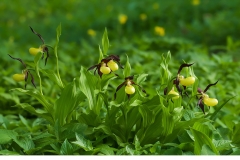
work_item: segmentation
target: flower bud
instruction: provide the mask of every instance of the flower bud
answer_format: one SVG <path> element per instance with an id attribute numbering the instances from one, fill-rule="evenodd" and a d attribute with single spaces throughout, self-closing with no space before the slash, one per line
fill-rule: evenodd
<path id="1" fill-rule="evenodd" d="M 108 67 L 113 71 L 119 70 L 118 69 L 118 64 L 112 60 L 110 60 L 107 64 Z"/>
<path id="2" fill-rule="evenodd" d="M 135 88 L 131 85 L 127 85 L 125 88 L 125 92 L 128 94 L 134 94 L 135 92 Z"/>
<path id="3" fill-rule="evenodd" d="M 25 74 L 15 74 L 12 76 L 13 80 L 15 80 L 17 82 L 24 81 L 25 79 Z"/>

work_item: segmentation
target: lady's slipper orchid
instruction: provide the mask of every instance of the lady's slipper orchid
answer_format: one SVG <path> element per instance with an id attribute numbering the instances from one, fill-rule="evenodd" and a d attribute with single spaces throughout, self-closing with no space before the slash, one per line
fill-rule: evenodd
<path id="1" fill-rule="evenodd" d="M 95 68 L 94 74 L 95 74 L 97 70 L 99 75 L 101 78 L 103 74 L 109 74 L 113 71 L 114 71 L 118 70 L 118 66 L 119 64 L 121 68 L 123 68 L 121 64 L 120 65 L 120 60 L 119 56 L 115 55 L 111 55 L 107 57 L 103 59 L 102 59 L 100 63 L 93 66 L 88 69 L 89 70 L 91 70 Z"/>
<path id="2" fill-rule="evenodd" d="M 141 90 L 145 93 L 147 92 L 140 86 L 133 81 L 134 76 L 128 76 L 130 77 L 126 77 L 124 82 L 122 83 L 118 86 L 114 95 L 115 100 L 116 99 L 116 95 L 117 91 L 123 87 L 125 84 L 125 91 L 128 97 L 129 98 L 131 94 L 134 94 L 135 93 L 135 89 L 133 85 L 136 85 L 141 88 Z"/>
<path id="3" fill-rule="evenodd" d="M 186 63 L 182 64 L 179 68 L 177 76 L 173 83 L 175 84 L 177 89 L 182 96 L 182 91 L 179 85 L 181 84 L 183 87 L 185 91 L 186 87 L 191 85 L 194 84 L 195 80 L 195 77 L 191 76 L 186 78 L 183 77 L 185 76 L 180 75 L 181 71 L 184 67 L 189 67 L 193 65 L 195 63 L 189 64 Z"/>
<path id="4" fill-rule="evenodd" d="M 33 30 L 31 26 L 30 28 L 33 33 L 39 37 L 42 42 L 42 44 L 39 48 L 35 48 L 31 47 L 29 50 L 29 53 L 35 56 L 36 55 L 40 52 L 41 53 L 43 53 L 42 59 L 43 57 L 44 59 L 44 52 L 45 54 L 46 52 L 45 64 L 46 66 L 47 60 L 49 57 L 49 51 L 47 46 L 44 41 L 44 40 L 41 35 Z"/>
<path id="5" fill-rule="evenodd" d="M 209 84 L 203 92 L 199 87 L 198 89 L 198 93 L 202 94 L 201 95 L 198 101 L 198 105 L 201 109 L 203 112 L 204 113 L 205 113 L 204 110 L 204 104 L 210 107 L 214 106 L 218 104 L 218 100 L 214 98 L 209 98 L 209 97 L 206 93 L 208 89 L 212 86 L 217 84 L 218 82 L 218 81 L 212 84 Z"/>
<path id="6" fill-rule="evenodd" d="M 12 77 L 14 81 L 18 82 L 25 81 L 25 88 L 26 90 L 27 82 L 29 75 L 31 76 L 31 81 L 34 87 L 36 88 L 36 86 L 34 82 L 34 78 L 33 76 L 27 68 L 25 63 L 19 58 L 15 58 L 8 54 L 12 59 L 20 61 L 24 67 L 23 73 L 19 74 L 14 74 Z"/>

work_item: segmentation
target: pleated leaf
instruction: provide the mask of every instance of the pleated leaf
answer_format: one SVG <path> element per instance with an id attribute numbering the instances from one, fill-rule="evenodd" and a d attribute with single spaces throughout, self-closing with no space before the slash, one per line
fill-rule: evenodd
<path id="1" fill-rule="evenodd" d="M 62 145 L 60 151 L 61 154 L 64 155 L 72 155 L 74 150 L 73 149 L 73 145 L 72 147 L 71 142 L 70 144 L 66 138 Z"/>
<path id="2" fill-rule="evenodd" d="M 17 132 L 9 130 L 4 129 L 0 129 L 0 144 L 6 144 L 12 141 L 12 139 L 16 138 L 17 136 Z"/>
<path id="3" fill-rule="evenodd" d="M 26 90 L 21 88 L 14 88 L 16 89 L 11 89 L 11 91 L 17 91 L 31 96 L 37 99 L 39 102 L 40 103 L 44 106 L 44 108 L 48 113 L 52 113 L 53 109 L 53 105 L 48 102 L 47 101 L 45 97 L 44 95 L 43 97 L 43 95 L 38 92 L 40 91 L 34 90 L 35 91 L 30 90 Z"/>
<path id="4" fill-rule="evenodd" d="M 202 148 L 204 144 L 209 146 L 212 151 L 217 155 L 219 155 L 218 151 L 214 145 L 209 137 L 205 134 L 204 133 L 192 128 L 191 127 L 191 132 L 193 133 L 195 141 L 194 142 L 194 154 L 196 155 L 200 155 L 202 150 Z"/>
<path id="5" fill-rule="evenodd" d="M 86 139 L 81 135 L 76 133 L 76 137 L 77 141 L 73 142 L 71 143 L 73 143 L 84 149 L 85 151 L 89 151 L 93 150 L 92 142 Z"/>
<path id="6" fill-rule="evenodd" d="M 40 72 L 41 72 L 48 77 L 53 81 L 56 83 L 54 84 L 57 84 L 60 88 L 64 88 L 63 84 L 62 83 L 61 78 L 60 80 L 58 76 L 53 70 L 41 69 Z"/>
<path id="7" fill-rule="evenodd" d="M 54 117 L 55 121 L 58 120 L 60 125 L 62 126 L 63 125 L 67 122 L 67 118 L 78 105 L 80 100 L 79 95 L 81 95 L 77 93 L 76 87 L 75 80 L 74 81 L 66 86 L 62 91 L 60 98 L 55 102 L 54 109 Z"/>
<path id="8" fill-rule="evenodd" d="M 81 73 L 79 81 L 79 85 L 80 89 L 84 94 L 87 98 L 88 103 L 91 110 L 93 109 L 96 103 L 95 97 L 94 95 L 94 91 L 96 88 L 97 83 L 97 79 L 96 76 L 92 75 L 87 71 L 86 70 L 84 67 L 82 67 L 80 73 Z"/>

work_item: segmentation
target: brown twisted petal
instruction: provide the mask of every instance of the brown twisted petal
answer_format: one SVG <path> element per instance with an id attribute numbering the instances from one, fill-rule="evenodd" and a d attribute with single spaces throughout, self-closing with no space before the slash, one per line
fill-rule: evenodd
<path id="1" fill-rule="evenodd" d="M 217 84 L 219 80 L 218 81 L 212 84 L 209 84 L 205 89 L 203 92 L 205 93 L 210 87 L 216 85 Z"/>
<path id="2" fill-rule="evenodd" d="M 34 31 L 32 27 L 30 26 L 29 26 L 32 32 L 40 38 L 43 44 L 45 44 L 44 40 L 40 34 Z"/>
<path id="3" fill-rule="evenodd" d="M 186 63 L 182 64 L 179 68 L 178 73 L 179 75 L 181 71 L 184 67 L 188 67 L 194 64 L 194 63 L 189 64 Z"/>

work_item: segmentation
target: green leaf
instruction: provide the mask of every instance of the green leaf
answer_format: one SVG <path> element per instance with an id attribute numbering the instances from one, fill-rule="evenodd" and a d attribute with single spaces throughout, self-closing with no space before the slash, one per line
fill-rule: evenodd
<path id="1" fill-rule="evenodd" d="M 198 122 L 203 123 L 210 120 L 206 119 L 200 118 L 195 118 L 193 119 L 192 119 L 188 121 L 183 121 L 177 122 L 176 121 L 175 126 L 171 134 L 166 137 L 163 141 L 163 143 L 171 142 L 179 135 L 184 131 L 190 127 L 194 125 L 195 122 Z"/>
<path id="2" fill-rule="evenodd" d="M 236 124 L 235 125 L 233 131 L 232 139 L 232 143 L 234 144 L 238 144 L 239 146 L 240 142 L 240 137 L 239 139 L 240 131 L 240 123 Z"/>
<path id="3" fill-rule="evenodd" d="M 122 148 L 118 150 L 117 149 L 116 155 L 125 155 L 126 153 L 126 148 Z"/>
<path id="4" fill-rule="evenodd" d="M 64 155 L 72 155 L 74 150 L 73 149 L 72 145 L 69 143 L 67 139 L 66 138 L 62 145 L 60 151 L 61 154 Z"/>
<path id="5" fill-rule="evenodd" d="M 102 145 L 97 146 L 97 148 L 100 148 L 100 152 L 106 155 L 114 155 L 114 152 L 115 148 L 109 147 L 109 146 L 105 144 L 100 144 Z"/>
<path id="6" fill-rule="evenodd" d="M 218 151 L 214 145 L 213 144 L 210 138 L 205 134 L 199 131 L 192 128 L 191 127 L 191 132 L 193 133 L 195 141 L 194 142 L 194 154 L 196 155 L 200 155 L 202 150 L 202 146 L 205 144 L 209 146 L 212 151 L 217 155 L 219 155 Z"/>
<path id="7" fill-rule="evenodd" d="M 1 150 L 0 153 L 0 155 L 21 155 L 17 152 L 7 150 Z"/>
<path id="8" fill-rule="evenodd" d="M 207 125 L 199 122 L 197 122 L 193 125 L 193 129 L 197 130 L 205 134 L 206 136 L 211 137 L 212 136 L 212 132 Z"/>
<path id="9" fill-rule="evenodd" d="M 43 118 L 47 120 L 51 123 L 53 124 L 53 119 L 51 115 L 45 111 L 40 109 L 36 109 L 30 105 L 26 103 L 22 103 L 18 104 L 12 107 L 20 107 L 25 110 L 32 114 L 36 115 Z"/>
<path id="10" fill-rule="evenodd" d="M 184 110 L 183 118 L 187 121 L 191 120 L 191 119 L 195 118 L 194 111 L 187 109 Z"/>
<path id="11" fill-rule="evenodd" d="M 63 87 L 64 87 L 64 84 L 62 82 L 59 71 L 59 66 L 58 62 L 59 64 L 58 59 L 58 49 L 59 39 L 61 35 L 61 25 L 60 23 L 56 30 L 57 34 L 56 38 L 56 42 L 54 46 L 54 54 L 56 58 L 56 64 L 57 74 L 58 80 L 57 81 L 61 83 L 59 85 Z"/>
<path id="12" fill-rule="evenodd" d="M 141 116 L 138 111 L 138 108 L 137 107 L 133 107 L 132 109 L 127 112 L 127 120 L 126 129 L 127 135 L 131 135 L 130 134 L 132 130 L 132 129 L 138 120 L 140 120 Z"/>
<path id="13" fill-rule="evenodd" d="M 58 120 L 61 126 L 67 123 L 67 119 L 68 117 L 72 112 L 79 104 L 80 99 L 76 89 L 75 79 L 74 81 L 66 86 L 62 91 L 60 98 L 57 100 L 56 101 L 54 107 L 54 117 L 55 121 Z"/>
<path id="14" fill-rule="evenodd" d="M 86 139 L 81 135 L 76 133 L 76 137 L 77 141 L 73 142 L 71 143 L 73 143 L 84 149 L 85 151 L 89 151 L 93 150 L 92 142 L 91 141 Z"/>
<path id="15" fill-rule="evenodd" d="M 24 137 L 20 137 L 14 138 L 14 140 L 20 147 L 24 149 L 24 151 L 28 153 L 28 154 L 32 154 L 28 152 L 30 150 L 35 148 L 35 145 L 30 136 L 26 136 Z"/>
<path id="16" fill-rule="evenodd" d="M 126 64 L 125 64 L 123 73 L 125 77 L 127 77 L 131 75 L 131 65 L 130 65 L 128 56 L 126 54 L 127 59 Z"/>
<path id="17" fill-rule="evenodd" d="M 227 100 L 217 108 L 213 114 L 211 115 L 210 119 L 213 120 L 214 120 L 217 114 L 225 105 L 227 103 L 232 99 L 236 97 L 237 96 L 234 96 L 232 97 Z"/>
<path id="18" fill-rule="evenodd" d="M 181 143 L 179 146 L 178 144 L 178 148 L 182 150 L 194 152 L 194 146 L 192 142 L 188 142 L 186 143 Z"/>
<path id="19" fill-rule="evenodd" d="M 205 144 L 202 146 L 201 155 L 215 155 L 215 154 L 208 145 Z"/>
<path id="20" fill-rule="evenodd" d="M 140 84 L 145 81 L 147 76 L 149 75 L 147 74 L 140 74 L 137 78 L 137 82 L 136 80 L 137 84 Z"/>
<path id="21" fill-rule="evenodd" d="M 99 58 L 98 63 L 100 63 L 104 56 L 101 48 L 99 44 Z"/>
<path id="22" fill-rule="evenodd" d="M 134 151 L 135 152 L 133 148 L 129 145 L 128 145 L 124 148 L 126 148 L 126 152 L 131 155 L 134 155 Z"/>
<path id="23" fill-rule="evenodd" d="M 39 71 L 40 70 L 39 66 L 39 62 L 42 56 L 42 53 L 40 52 L 35 56 L 34 61 L 35 67 L 35 71 L 37 75 L 39 80 L 39 84 L 40 90 L 41 95 L 43 95 L 42 88 L 42 82 L 41 77 Z"/>
<path id="24" fill-rule="evenodd" d="M 0 129 L 0 144 L 6 144 L 12 141 L 12 139 L 16 138 L 17 136 L 17 132 L 9 130 L 4 129 Z"/>
<path id="25" fill-rule="evenodd" d="M 56 57 L 58 57 L 57 54 L 57 49 L 59 41 L 59 39 L 61 35 L 61 25 L 60 23 L 56 30 L 57 34 L 56 39 L 56 43 L 54 47 L 54 53 Z"/>
<path id="26" fill-rule="evenodd" d="M 165 136 L 166 136 L 172 133 L 173 128 L 174 126 L 174 122 L 173 117 L 169 112 L 168 108 L 167 108 L 163 106 L 162 107 L 162 112 L 163 110 L 162 115 L 162 121 L 163 133 L 161 133 Z"/>
<path id="27" fill-rule="evenodd" d="M 149 149 L 151 153 L 157 155 L 155 154 L 160 154 L 161 150 L 161 145 L 159 141 L 158 141 Z"/>
<path id="28" fill-rule="evenodd" d="M 240 155 L 240 149 L 237 150 L 230 154 L 233 155 Z"/>
<path id="29" fill-rule="evenodd" d="M 79 85 L 80 89 L 84 94 L 87 98 L 90 109 L 93 110 L 95 106 L 96 103 L 94 91 L 96 89 L 97 83 L 97 78 L 89 73 L 84 67 L 82 67 L 80 73 L 81 73 L 79 81 Z"/>
<path id="30" fill-rule="evenodd" d="M 29 130 L 31 130 L 31 127 L 29 126 L 27 121 L 23 116 L 19 115 L 19 117 L 21 121 L 28 129 Z"/>
<path id="31" fill-rule="evenodd" d="M 224 150 L 231 149 L 231 141 L 229 140 L 217 140 L 213 139 L 213 143 L 219 151 Z"/>
<path id="32" fill-rule="evenodd" d="M 71 122 L 72 123 L 69 123 L 61 127 L 61 138 L 64 139 L 71 139 L 75 137 L 75 132 L 81 134 L 83 134 L 86 130 L 87 129 L 87 125 L 84 123 L 78 123 L 80 122 L 75 123 Z"/>
<path id="33" fill-rule="evenodd" d="M 103 55 L 107 55 L 107 53 L 109 46 L 109 42 L 108 35 L 106 27 L 102 38 L 102 43 L 103 51 Z"/>
<path id="34" fill-rule="evenodd" d="M 179 141 L 181 142 L 179 143 L 184 143 L 191 142 L 189 143 L 193 142 L 193 141 L 187 132 L 184 132 L 182 133 L 177 136 Z"/>
<path id="35" fill-rule="evenodd" d="M 55 74 L 53 70 L 45 69 L 40 69 L 40 73 L 41 72 L 51 79 L 51 80 L 55 82 L 55 84 L 57 84 L 62 90 L 64 87 L 62 83 L 61 79 L 59 79 L 58 75 L 56 73 Z"/>
<path id="36" fill-rule="evenodd" d="M 170 62 L 171 58 L 171 53 L 172 52 L 168 51 L 166 57 L 166 63 L 168 64 Z"/>
<path id="37" fill-rule="evenodd" d="M 134 138 L 134 142 L 135 148 L 136 150 L 140 150 L 141 148 L 140 142 L 137 136 L 137 134 Z"/>
<path id="38" fill-rule="evenodd" d="M 173 147 L 164 151 L 163 155 L 182 155 L 183 154 L 181 149 L 180 149 L 176 147 Z"/>
<path id="39" fill-rule="evenodd" d="M 110 81 L 117 78 L 114 74 L 107 74 L 109 75 L 104 75 L 101 80 L 100 78 L 99 80 L 101 84 L 101 90 L 105 90 L 103 91 L 107 90 L 108 86 Z"/>
<path id="40" fill-rule="evenodd" d="M 16 89 L 11 89 L 11 91 L 17 91 L 31 96 L 37 99 L 44 107 L 44 108 L 48 113 L 52 113 L 53 109 L 53 108 L 51 104 L 47 102 L 46 98 L 36 90 L 33 91 L 29 90 L 25 90 L 21 88 L 14 88 Z"/>
<path id="41" fill-rule="evenodd" d="M 57 142 L 56 137 L 51 134 L 44 132 L 46 133 L 40 132 L 39 131 L 39 135 L 35 137 L 32 138 L 33 142 L 34 140 L 35 147 L 39 147 L 42 148 L 46 146 L 50 146 L 49 145 Z"/>

